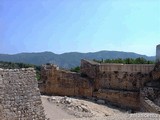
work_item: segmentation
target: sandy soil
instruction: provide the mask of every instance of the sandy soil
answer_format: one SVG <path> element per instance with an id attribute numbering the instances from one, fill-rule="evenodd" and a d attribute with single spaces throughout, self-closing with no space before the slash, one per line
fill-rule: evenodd
<path id="1" fill-rule="evenodd" d="M 42 99 L 42 103 L 44 107 L 45 113 L 47 118 L 49 118 L 49 120 L 61 120 L 66 119 L 77 118 L 74 116 L 69 114 L 60 107 L 57 105 L 52 103 L 47 100 L 48 96 L 42 96 L 41 99 Z"/>
<path id="2" fill-rule="evenodd" d="M 81 99 L 71 98 L 67 97 L 53 96 L 52 97 L 46 96 L 41 96 L 42 101 L 44 108 L 46 116 L 49 120 L 160 120 L 160 115 L 151 113 L 139 113 L 131 114 L 126 111 L 123 111 L 112 106 L 108 106 L 95 103 L 94 102 Z"/>

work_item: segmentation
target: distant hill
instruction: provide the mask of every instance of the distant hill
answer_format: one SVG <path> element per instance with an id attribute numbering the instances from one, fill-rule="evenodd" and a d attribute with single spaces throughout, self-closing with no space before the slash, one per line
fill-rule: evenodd
<path id="1" fill-rule="evenodd" d="M 155 60 L 155 56 L 150 56 L 142 55 L 130 52 L 126 52 L 112 51 L 100 51 L 98 52 L 81 53 L 75 52 L 65 53 L 61 54 L 57 54 L 50 52 L 31 53 L 21 53 L 12 55 L 6 54 L 0 54 L 0 61 L 16 62 L 20 62 L 29 64 L 42 65 L 40 64 L 51 63 L 56 64 L 61 67 L 64 68 L 70 68 L 81 65 L 80 64 L 80 60 L 83 59 L 87 59 L 91 60 L 95 59 L 99 60 L 104 59 L 110 59 L 123 58 L 121 59 L 130 58 L 135 58 L 142 57 L 148 60 L 152 60 L 153 61 Z"/>

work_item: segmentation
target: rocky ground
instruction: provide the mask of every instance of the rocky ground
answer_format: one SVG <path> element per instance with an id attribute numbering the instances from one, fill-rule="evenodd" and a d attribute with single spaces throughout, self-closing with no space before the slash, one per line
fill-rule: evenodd
<path id="1" fill-rule="evenodd" d="M 125 111 L 109 105 L 104 104 L 104 102 L 103 100 L 99 100 L 95 102 L 95 100 L 89 100 L 85 99 L 85 100 L 76 98 L 55 96 L 42 96 L 42 101 L 45 111 L 46 117 L 50 120 L 160 120 L 160 115 L 151 113 L 139 113 L 131 114 L 130 111 Z"/>

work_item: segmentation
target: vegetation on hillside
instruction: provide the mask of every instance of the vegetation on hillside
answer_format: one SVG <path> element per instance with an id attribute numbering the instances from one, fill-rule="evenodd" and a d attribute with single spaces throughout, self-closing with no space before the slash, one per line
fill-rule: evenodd
<path id="1" fill-rule="evenodd" d="M 80 71 L 80 67 L 78 66 L 74 68 L 71 68 L 70 70 L 71 72 L 75 72 L 79 73 Z"/>
<path id="2" fill-rule="evenodd" d="M 155 56 L 147 56 L 134 53 L 127 52 L 109 51 L 101 51 L 99 52 L 83 53 L 73 52 L 61 54 L 55 54 L 51 52 L 32 53 L 23 53 L 11 55 L 5 54 L 0 54 L 0 61 L 6 61 L 20 63 L 18 62 L 24 63 L 38 65 L 40 65 L 48 63 L 52 63 L 57 65 L 61 68 L 69 69 L 73 68 L 77 66 L 80 66 L 80 60 L 83 59 L 93 60 L 91 59 L 101 60 L 103 57 L 104 61 L 106 59 L 115 59 L 120 58 L 124 59 L 129 58 L 134 58 L 142 57 L 146 59 L 147 60 L 155 60 Z"/>
<path id="3" fill-rule="evenodd" d="M 129 64 L 152 64 L 156 63 L 153 61 L 147 60 L 144 58 L 140 57 L 135 59 L 131 58 L 121 59 L 122 58 L 114 59 L 108 59 L 102 60 L 104 59 L 100 60 L 97 60 L 93 59 L 93 61 L 100 63 L 116 63 Z"/>
<path id="4" fill-rule="evenodd" d="M 0 68 L 7 69 L 14 69 L 27 68 L 31 67 L 35 69 L 36 70 L 36 74 L 37 80 L 40 80 L 40 72 L 41 66 L 38 66 L 30 64 L 19 63 L 9 62 L 0 61 Z"/>

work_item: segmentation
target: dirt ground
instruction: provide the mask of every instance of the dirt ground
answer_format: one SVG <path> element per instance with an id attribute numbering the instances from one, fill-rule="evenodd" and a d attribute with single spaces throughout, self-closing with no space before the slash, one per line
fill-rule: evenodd
<path id="1" fill-rule="evenodd" d="M 42 101 L 44 108 L 46 116 L 49 120 L 160 120 L 160 115 L 151 113 L 139 113 L 131 114 L 130 111 L 125 111 L 121 109 L 116 108 L 116 107 L 104 104 L 98 104 L 92 101 L 75 98 L 55 96 L 41 96 Z"/>

